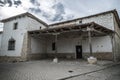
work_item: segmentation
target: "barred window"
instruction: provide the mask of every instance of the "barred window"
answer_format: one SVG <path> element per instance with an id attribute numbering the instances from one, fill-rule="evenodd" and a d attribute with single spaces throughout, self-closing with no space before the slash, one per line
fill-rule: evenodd
<path id="1" fill-rule="evenodd" d="M 10 39 L 8 42 L 8 50 L 15 50 L 15 40 L 14 39 Z"/>

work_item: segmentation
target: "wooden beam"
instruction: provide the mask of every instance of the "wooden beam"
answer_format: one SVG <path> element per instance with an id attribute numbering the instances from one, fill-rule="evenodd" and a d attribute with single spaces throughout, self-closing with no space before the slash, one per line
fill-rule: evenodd
<path id="1" fill-rule="evenodd" d="M 65 30 L 61 29 L 60 29 L 61 32 Z"/>
<path id="2" fill-rule="evenodd" d="M 58 31 L 54 30 L 52 31 L 56 32 Z"/>
<path id="3" fill-rule="evenodd" d="M 94 31 L 101 34 L 106 34 L 106 33 L 99 31 L 95 29 L 92 31 Z"/>
<path id="4" fill-rule="evenodd" d="M 57 54 L 57 44 L 58 38 L 58 34 L 56 34 L 55 37 L 55 54 Z"/>
<path id="5" fill-rule="evenodd" d="M 73 28 L 69 27 L 67 28 L 70 30 Z"/>
<path id="6" fill-rule="evenodd" d="M 93 56 L 92 51 L 92 46 L 91 35 L 91 31 L 89 29 L 88 33 L 89 41 L 89 46 L 90 52 L 90 56 Z"/>

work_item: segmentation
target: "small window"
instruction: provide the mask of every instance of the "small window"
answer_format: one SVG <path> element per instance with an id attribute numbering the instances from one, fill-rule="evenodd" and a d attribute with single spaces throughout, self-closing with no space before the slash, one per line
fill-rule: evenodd
<path id="1" fill-rule="evenodd" d="M 82 23 L 82 20 L 80 20 L 79 23 Z"/>
<path id="2" fill-rule="evenodd" d="M 52 45 L 52 49 L 54 52 L 55 48 L 55 42 L 53 42 Z"/>
<path id="3" fill-rule="evenodd" d="M 15 40 L 14 39 L 10 39 L 8 42 L 8 50 L 15 50 Z"/>
<path id="4" fill-rule="evenodd" d="M 14 23 L 13 30 L 16 30 L 18 27 L 18 23 L 16 23 L 18 22 Z"/>
<path id="5" fill-rule="evenodd" d="M 42 28 L 40 25 L 40 30 Z"/>

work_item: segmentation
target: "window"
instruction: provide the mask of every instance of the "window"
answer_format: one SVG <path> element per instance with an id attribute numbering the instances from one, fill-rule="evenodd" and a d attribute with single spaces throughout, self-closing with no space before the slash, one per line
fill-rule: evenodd
<path id="1" fill-rule="evenodd" d="M 41 25 L 40 28 L 41 30 Z"/>
<path id="2" fill-rule="evenodd" d="M 16 30 L 18 27 L 18 23 L 16 23 L 18 22 L 14 23 L 13 30 Z"/>
<path id="3" fill-rule="evenodd" d="M 79 23 L 82 23 L 82 20 L 80 20 Z"/>
<path id="4" fill-rule="evenodd" d="M 55 42 L 53 42 L 52 45 L 52 49 L 54 52 L 55 48 Z"/>
<path id="5" fill-rule="evenodd" d="M 11 38 L 8 42 L 8 50 L 15 50 L 15 40 Z"/>

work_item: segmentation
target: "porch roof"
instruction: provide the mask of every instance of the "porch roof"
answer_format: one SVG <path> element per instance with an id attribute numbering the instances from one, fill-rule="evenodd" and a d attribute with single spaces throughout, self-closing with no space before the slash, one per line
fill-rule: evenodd
<path id="1" fill-rule="evenodd" d="M 101 34 L 103 34 L 107 35 L 114 32 L 114 31 L 102 26 L 103 25 L 100 25 L 94 22 L 89 22 L 91 23 L 77 24 L 73 24 L 58 26 L 59 27 L 55 26 L 57 27 L 51 27 L 39 30 L 29 31 L 27 31 L 31 34 L 47 34 L 58 33 L 62 33 L 76 31 L 86 32 L 90 30 L 89 29 L 93 32 Z"/>

